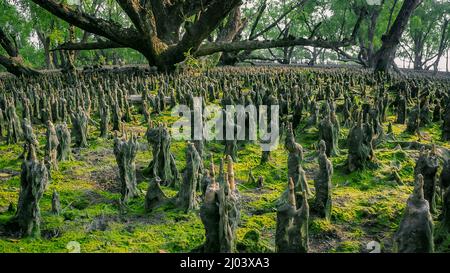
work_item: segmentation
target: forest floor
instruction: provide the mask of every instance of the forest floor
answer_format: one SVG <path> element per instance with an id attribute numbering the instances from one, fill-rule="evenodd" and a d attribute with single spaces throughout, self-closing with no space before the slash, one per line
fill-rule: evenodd
<path id="1" fill-rule="evenodd" d="M 51 172 L 51 182 L 40 203 L 42 219 L 42 239 L 22 239 L 0 232 L 0 253 L 11 252 L 67 252 L 71 241 L 79 242 L 82 252 L 190 252 L 202 244 L 205 238 L 204 229 L 198 211 L 185 213 L 169 204 L 161 207 L 150 213 L 144 212 L 144 199 L 149 179 L 142 173 L 153 157 L 144 137 L 146 127 L 140 115 L 133 108 L 135 121 L 127 124 L 127 130 L 139 134 L 140 148 L 136 159 L 138 182 L 143 194 L 131 201 L 125 211 L 120 209 L 119 202 L 120 197 L 117 167 L 112 149 L 114 140 L 98 138 L 97 128 L 90 127 L 88 148 L 75 150 L 71 161 L 59 163 L 59 170 Z M 331 222 L 311 217 L 309 226 L 310 242 L 310 252 L 369 252 L 367 245 L 372 241 L 380 242 L 382 252 L 393 252 L 393 236 L 401 219 L 408 197 L 413 189 L 413 171 L 419 150 L 398 149 L 398 143 L 417 141 L 418 137 L 405 134 L 405 126 L 393 124 L 395 139 L 379 145 L 376 150 L 376 166 L 348 174 L 345 165 L 348 150 L 340 149 L 340 156 L 331 158 L 334 166 Z M 238 152 L 239 161 L 235 165 L 236 178 L 242 199 L 241 221 L 237 233 L 237 249 L 241 252 L 273 252 L 275 248 L 276 202 L 287 186 L 287 153 L 284 149 L 282 139 L 277 150 L 271 153 L 271 159 L 267 164 L 260 165 L 261 149 L 255 144 L 241 145 Z M 20 170 L 22 161 L 18 157 L 22 152 L 22 145 L 7 145 L 1 140 L 0 149 L 0 224 L 5 222 L 14 215 L 8 211 L 9 203 L 16 204 L 20 188 Z M 311 189 L 314 189 L 314 174 L 318 170 L 316 145 L 318 136 L 318 129 L 312 128 L 302 132 L 298 131 L 296 141 L 303 146 L 305 154 L 304 167 Z M 435 123 L 422 129 L 423 135 L 420 143 L 435 143 L 441 147 L 450 148 L 450 144 L 440 141 L 440 124 Z M 176 159 L 178 170 L 183 170 L 185 163 L 185 142 L 172 141 L 171 150 Z M 50 213 L 53 188 L 59 192 L 63 210 L 59 217 Z M 211 142 L 206 144 L 207 151 L 214 153 L 217 167 L 223 150 L 223 145 Z M 255 177 L 264 176 L 263 190 L 247 182 L 250 168 Z M 40 141 L 39 158 L 43 157 L 45 128 L 36 125 L 35 129 Z M 450 251 L 450 237 L 437 239 L 436 251 Z M 173 122 L 174 118 L 168 112 L 153 118 L 154 121 Z M 391 170 L 395 165 L 404 184 L 398 184 L 393 177 Z M 348 129 L 342 128 L 341 132 L 340 147 L 345 147 Z M 166 196 L 175 196 L 177 191 L 163 186 Z M 387 120 L 393 121 L 395 117 L 391 116 Z M 388 123 L 383 124 L 386 132 Z"/>

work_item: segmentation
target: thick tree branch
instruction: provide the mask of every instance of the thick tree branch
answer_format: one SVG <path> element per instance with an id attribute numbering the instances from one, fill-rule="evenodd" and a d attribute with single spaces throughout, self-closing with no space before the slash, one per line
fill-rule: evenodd
<path id="1" fill-rule="evenodd" d="M 0 46 L 4 48 L 8 55 L 12 57 L 17 57 L 18 55 L 18 50 L 14 43 L 12 41 L 3 30 L 0 26 Z"/>
<path id="2" fill-rule="evenodd" d="M 323 22 L 319 22 L 319 23 L 315 25 L 311 30 L 310 28 L 310 34 L 309 39 L 313 39 L 316 34 L 317 30 L 319 29 Z"/>
<path id="3" fill-rule="evenodd" d="M 350 38 L 345 38 L 341 41 L 330 41 L 322 39 L 308 39 L 302 38 L 274 40 L 265 40 L 261 41 L 257 40 L 252 40 L 238 41 L 230 43 L 209 43 L 203 44 L 194 54 L 196 57 L 210 55 L 219 52 L 229 52 L 245 50 L 247 52 L 252 50 L 273 48 L 282 47 L 305 46 L 334 49 L 349 46 L 354 44 L 363 19 L 364 13 L 361 11 L 353 30 Z"/>
<path id="4" fill-rule="evenodd" d="M 135 41 L 141 39 L 135 28 L 124 28 L 115 22 L 94 17 L 88 14 L 72 9 L 67 5 L 58 3 L 54 0 L 31 0 L 35 3 L 61 19 L 84 30 L 107 38 L 117 43 L 128 45 L 127 41 L 131 40 Z"/>
<path id="5" fill-rule="evenodd" d="M 189 17 L 199 12 L 203 12 L 204 11 L 206 7 L 210 6 L 212 2 L 217 1 L 215 0 L 192 0 L 188 1 L 184 0 L 175 0 L 171 1 L 163 0 L 151 0 L 154 1 L 164 2 L 165 8 L 170 11 L 174 9 L 178 9 L 178 6 L 181 5 L 182 7 L 183 12 L 185 16 Z"/>
<path id="6" fill-rule="evenodd" d="M 388 32 L 391 26 L 393 15 L 393 14 L 395 10 L 395 8 L 397 4 L 398 0 L 394 0 L 394 2 L 390 10 L 390 13 L 388 22 L 386 30 L 386 32 Z"/>
<path id="7" fill-rule="evenodd" d="M 192 49 L 197 49 L 213 30 L 217 28 L 221 21 L 237 6 L 241 5 L 241 0 L 230 0 L 228 1 L 216 0 L 211 2 L 211 3 L 204 12 L 200 14 L 199 19 L 194 23 L 186 28 L 186 32 L 181 40 L 177 45 L 170 48 L 163 54 L 161 55 L 161 59 L 170 59 L 174 64 L 185 59 L 185 53 Z"/>
<path id="8" fill-rule="evenodd" d="M 0 65 L 4 66 L 7 70 L 9 72 L 17 76 L 28 75 L 37 75 L 40 73 L 35 70 L 24 65 L 23 60 L 19 53 L 18 49 L 15 42 L 7 36 L 6 32 L 0 27 L 0 45 L 5 51 L 9 56 L 0 55 Z"/>
<path id="9" fill-rule="evenodd" d="M 106 49 L 121 48 L 125 48 L 126 46 L 116 43 L 112 41 L 101 41 L 100 39 L 100 41 L 88 43 L 70 43 L 70 42 L 62 44 L 55 48 L 50 51 L 65 50 L 78 50 L 76 51 L 85 50 L 93 50 Z"/>
<path id="10" fill-rule="evenodd" d="M 347 62 L 353 62 L 359 64 L 363 66 L 366 66 L 366 63 L 362 61 L 362 60 L 347 53 L 341 49 L 339 48 L 335 48 L 334 51 L 339 55 L 345 58 L 346 59 L 339 59 L 340 61 Z"/>
<path id="11" fill-rule="evenodd" d="M 240 41 L 229 43 L 209 43 L 202 45 L 199 49 L 195 54 L 195 56 L 203 56 L 210 55 L 217 52 L 229 52 L 243 50 L 252 50 L 274 48 L 280 47 L 303 46 L 308 46 L 332 49 L 349 46 L 354 44 L 354 41 L 349 39 L 345 39 L 342 41 L 330 41 L 319 39 L 314 40 L 301 38 L 295 39 L 271 40 L 260 41 L 256 40 L 249 41 L 251 40 Z"/>
<path id="12" fill-rule="evenodd" d="M 440 40 L 438 51 L 438 54 L 436 59 L 432 65 L 430 65 L 430 67 L 433 66 L 436 72 L 438 71 L 438 66 L 441 58 L 445 50 L 448 46 L 448 26 L 450 22 L 450 20 L 446 19 L 445 19 L 442 25 L 442 28 Z"/>
<path id="13" fill-rule="evenodd" d="M 257 56 L 249 55 L 251 56 L 247 56 L 245 60 L 241 60 L 241 61 L 250 60 L 256 60 L 272 62 L 279 62 L 281 61 L 277 58 L 269 58 L 262 56 Z"/>
<path id="14" fill-rule="evenodd" d="M 400 42 L 401 37 L 409 21 L 411 15 L 417 7 L 421 4 L 423 0 L 405 0 L 396 19 L 388 33 L 382 37 L 382 45 L 380 49 L 376 52 L 375 57 L 376 61 L 375 66 L 375 72 L 387 72 L 392 63 L 395 56 L 395 52 Z"/>
<path id="15" fill-rule="evenodd" d="M 32 76 L 36 76 L 40 74 L 38 71 L 24 65 L 21 57 L 8 57 L 1 55 L 0 56 L 0 65 L 4 66 L 7 70 L 7 71 L 16 76 L 21 76 L 25 75 Z"/>
<path id="16" fill-rule="evenodd" d="M 130 19 L 131 21 L 138 31 L 142 32 L 143 31 L 141 19 L 139 15 L 139 13 L 140 5 L 138 0 L 116 0 L 116 1 L 122 9 L 127 15 Z"/>
<path id="17" fill-rule="evenodd" d="M 151 41 L 151 48 L 150 48 L 153 52 L 153 54 L 159 54 L 160 50 L 165 50 L 166 46 L 161 40 L 158 36 L 155 15 L 154 17 L 151 1 L 127 0 L 128 3 L 130 1 L 139 3 L 137 10 L 138 17 L 140 22 L 141 36 L 143 33 L 145 39 Z"/>
<path id="18" fill-rule="evenodd" d="M 228 20 L 223 28 L 219 29 L 220 30 L 217 36 L 216 42 L 231 42 L 236 39 L 235 38 L 242 30 L 245 27 L 246 23 L 246 19 L 242 19 L 240 8 L 240 6 L 238 6 L 228 15 Z"/>

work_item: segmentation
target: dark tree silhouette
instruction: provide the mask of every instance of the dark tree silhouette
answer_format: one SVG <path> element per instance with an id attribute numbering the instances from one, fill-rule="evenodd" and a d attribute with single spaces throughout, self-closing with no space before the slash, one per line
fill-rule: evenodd
<path id="1" fill-rule="evenodd" d="M 38 75 L 39 72 L 25 65 L 17 47 L 17 46 L 13 39 L 3 30 L 0 25 L 0 44 L 8 55 L 9 56 L 0 55 L 0 65 L 4 66 L 7 70 L 9 72 L 17 76 L 28 75 Z"/>
<path id="2" fill-rule="evenodd" d="M 397 17 L 392 26 L 387 34 L 382 36 L 382 45 L 380 49 L 376 52 L 375 61 L 375 68 L 374 66 L 376 72 L 386 72 L 390 67 L 393 63 L 395 56 L 396 51 L 403 33 L 407 26 L 410 18 L 415 9 L 421 4 L 423 0 L 405 0 Z"/>

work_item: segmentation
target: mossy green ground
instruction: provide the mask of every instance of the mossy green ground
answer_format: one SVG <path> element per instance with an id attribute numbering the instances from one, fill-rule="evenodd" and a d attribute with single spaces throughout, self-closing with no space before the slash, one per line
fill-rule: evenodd
<path id="1" fill-rule="evenodd" d="M 197 210 L 187 214 L 169 205 L 162 207 L 150 213 L 144 213 L 144 199 L 148 179 L 141 173 L 152 158 L 143 135 L 146 129 L 136 114 L 136 121 L 127 125 L 128 129 L 138 133 L 142 145 L 137 157 L 138 181 L 142 193 L 140 197 L 131 201 L 125 211 L 119 209 L 119 198 L 116 163 L 112 151 L 113 139 L 100 139 L 94 127 L 90 127 L 89 148 L 76 150 L 71 161 L 59 163 L 59 171 L 52 171 L 51 182 L 40 203 L 42 218 L 42 239 L 18 239 L 0 234 L 0 252 L 68 252 L 67 244 L 73 240 L 81 244 L 81 252 L 189 252 L 204 242 L 204 229 Z M 332 200 L 333 205 L 331 222 L 311 217 L 310 223 L 310 252 L 367 252 L 366 246 L 371 241 L 381 242 L 382 251 L 392 251 L 392 237 L 398 227 L 407 199 L 413 188 L 413 169 L 418 153 L 412 150 L 395 150 L 395 143 L 385 143 L 376 150 L 377 166 L 348 174 L 345 167 L 346 156 L 345 141 L 348 129 L 342 128 L 341 155 L 332 159 L 334 167 Z M 239 160 L 235 165 L 235 173 L 242 199 L 242 218 L 237 234 L 237 250 L 244 252 L 273 252 L 276 223 L 276 202 L 287 186 L 287 153 L 281 144 L 272 154 L 268 164 L 260 165 L 261 150 L 257 144 L 247 144 L 240 147 L 238 154 Z M 19 175 L 21 162 L 18 157 L 22 150 L 21 145 L 6 145 L 2 140 L 0 149 L 0 224 L 14 216 L 6 211 L 10 203 L 16 204 L 20 187 Z M 317 138 L 317 129 L 310 129 L 303 132 L 297 132 L 297 141 L 305 148 L 305 168 L 311 189 L 313 187 L 314 174 L 318 168 L 315 149 Z M 443 146 L 450 147 L 448 143 L 439 143 L 440 125 L 435 124 L 423 129 L 426 143 L 435 142 Z M 185 164 L 185 142 L 173 142 L 171 149 L 175 156 L 180 172 Z M 52 189 L 59 191 L 63 210 L 60 216 L 50 214 Z M 248 173 L 251 168 L 255 177 L 264 176 L 264 188 L 260 190 L 247 182 Z M 394 131 L 398 141 L 412 141 L 418 138 L 403 133 L 404 126 L 394 125 Z M 216 165 L 224 147 L 217 143 L 207 143 L 207 149 L 215 154 Z M 404 184 L 399 186 L 391 176 L 391 166 L 397 166 Z M 443 237 L 438 247 L 439 251 L 449 251 L 450 239 Z M 40 142 L 40 157 L 44 146 L 44 128 L 36 127 Z M 169 114 L 154 117 L 155 121 L 173 122 Z M 168 196 L 173 196 L 177 193 L 173 189 L 163 188 Z"/>

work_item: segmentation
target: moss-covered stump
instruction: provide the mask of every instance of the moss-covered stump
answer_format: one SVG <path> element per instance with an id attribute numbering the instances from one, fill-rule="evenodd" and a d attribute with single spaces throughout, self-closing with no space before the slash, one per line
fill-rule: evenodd
<path id="1" fill-rule="evenodd" d="M 85 111 L 84 112 L 83 108 L 79 107 L 78 111 L 76 113 L 72 114 L 72 132 L 71 134 L 73 138 L 74 136 L 75 141 L 74 143 L 76 147 L 80 148 L 84 148 L 88 146 L 87 140 L 88 138 L 88 126 L 89 118 Z"/>
<path id="2" fill-rule="evenodd" d="M 189 143 L 187 148 L 186 155 L 187 162 L 186 163 L 186 167 L 184 171 L 183 176 L 182 182 L 178 196 L 177 202 L 180 209 L 187 211 L 192 210 L 198 208 L 197 192 L 196 194 L 198 185 L 200 182 L 201 158 L 195 147 L 193 143 Z"/>
<path id="3" fill-rule="evenodd" d="M 119 170 L 119 174 L 121 193 L 121 198 L 122 202 L 126 203 L 132 198 L 137 197 L 139 193 L 137 186 L 136 173 L 136 166 L 135 162 L 138 146 L 137 138 L 133 133 L 129 139 L 127 139 L 126 133 L 122 139 L 116 136 L 114 140 L 114 153 Z"/>
<path id="4" fill-rule="evenodd" d="M 56 133 L 58 140 L 59 145 L 57 147 L 57 157 L 58 161 L 66 161 L 71 159 L 71 135 L 66 123 L 64 122 L 65 123 L 58 124 L 56 127 Z"/>
<path id="5" fill-rule="evenodd" d="M 428 202 L 432 213 L 435 211 L 436 203 L 437 174 L 439 163 L 436 153 L 435 146 L 431 151 L 427 150 L 422 146 L 419 157 L 416 163 L 414 171 L 415 176 L 421 174 L 423 177 L 424 183 L 423 187 L 424 197 Z"/>
<path id="6" fill-rule="evenodd" d="M 154 177 L 156 178 L 150 179 L 145 199 L 145 211 L 150 212 L 154 209 L 164 204 L 169 200 L 161 188 L 160 184 L 161 180 L 159 177 Z"/>
<path id="7" fill-rule="evenodd" d="M 450 187 L 445 188 L 447 189 L 443 189 L 444 194 L 443 195 L 442 212 L 443 216 L 442 223 L 444 229 L 449 233 L 450 233 Z"/>
<path id="8" fill-rule="evenodd" d="M 315 185 L 316 194 L 312 210 L 314 214 L 320 217 L 325 219 L 330 220 L 331 216 L 332 206 L 332 201 L 331 197 L 332 191 L 332 185 L 331 178 L 333 174 L 333 167 L 331 161 L 327 158 L 326 153 L 326 143 L 322 140 L 319 145 L 319 156 L 318 160 L 319 166 L 319 170 L 318 170 L 314 181 Z"/>
<path id="9" fill-rule="evenodd" d="M 430 209 L 428 201 L 424 197 L 423 184 L 424 186 L 424 180 L 423 176 L 419 174 L 416 178 L 414 191 L 407 201 L 407 206 L 400 224 L 399 229 L 395 235 L 394 240 L 395 246 L 395 250 L 400 253 L 429 253 L 434 251 L 433 230 L 433 221 L 430 213 Z"/>
<path id="10" fill-rule="evenodd" d="M 6 100 L 6 110 L 7 128 L 6 133 L 7 131 L 7 135 L 6 139 L 8 144 L 18 143 L 22 138 L 23 137 L 23 133 L 20 121 L 18 116 L 16 112 L 16 109 L 12 100 Z"/>
<path id="11" fill-rule="evenodd" d="M 348 170 L 351 172 L 364 168 L 373 160 L 374 156 L 373 144 L 374 134 L 372 127 L 370 124 L 362 122 L 362 117 L 359 117 L 357 122 L 355 126 L 350 130 L 347 141 L 348 145 L 348 157 L 347 162 Z"/>
<path id="12" fill-rule="evenodd" d="M 240 217 L 240 198 L 234 183 L 233 178 L 224 172 L 224 162 L 222 159 L 218 181 L 217 183 L 214 179 L 208 187 L 206 192 L 204 202 L 201 207 L 200 212 L 200 216 L 205 229 L 205 235 L 206 239 L 202 247 L 202 251 L 206 253 L 231 253 L 236 251 L 236 232 Z"/>
<path id="13" fill-rule="evenodd" d="M 51 212 L 56 215 L 59 215 L 61 212 L 61 206 L 60 197 L 57 191 L 55 190 L 54 190 L 52 195 L 52 199 L 51 206 L 52 204 Z"/>
<path id="14" fill-rule="evenodd" d="M 450 100 L 449 100 L 444 111 L 442 127 L 442 140 L 447 141 L 449 141 L 450 139 Z"/>
<path id="15" fill-rule="evenodd" d="M 46 139 L 45 154 L 46 160 L 49 164 L 51 168 L 52 169 L 57 170 L 58 168 L 58 162 L 57 157 L 58 153 L 57 148 L 59 145 L 59 140 L 56 131 L 55 127 L 51 121 L 48 121 L 47 124 Z"/>
<path id="16" fill-rule="evenodd" d="M 169 185 L 173 186 L 177 185 L 179 178 L 179 174 L 175 163 L 175 159 L 173 155 L 170 150 L 171 144 L 171 137 L 167 128 L 162 124 L 161 124 L 153 128 L 149 127 L 147 131 L 146 136 L 148 143 L 152 146 L 152 150 L 153 158 L 148 167 L 147 171 L 151 178 L 158 177 L 162 180 L 162 185 Z"/>
<path id="17" fill-rule="evenodd" d="M 39 203 L 41 199 L 48 182 L 48 173 L 45 164 L 41 162 L 37 159 L 35 149 L 33 145 L 28 146 L 28 152 L 27 157 L 22 164 L 22 168 L 20 182 L 20 191 L 16 214 L 8 224 L 10 231 L 18 231 L 23 236 L 40 237 L 41 232 L 40 227 L 41 217 Z"/>
<path id="18" fill-rule="evenodd" d="M 287 194 L 283 195 L 278 202 L 277 209 L 277 219 L 275 243 L 277 252 L 282 253 L 304 253 L 308 252 L 309 244 L 308 226 L 309 216 L 309 208 L 305 191 L 303 191 L 304 196 L 302 204 L 296 204 L 295 187 L 292 177 L 289 181 Z"/>

